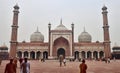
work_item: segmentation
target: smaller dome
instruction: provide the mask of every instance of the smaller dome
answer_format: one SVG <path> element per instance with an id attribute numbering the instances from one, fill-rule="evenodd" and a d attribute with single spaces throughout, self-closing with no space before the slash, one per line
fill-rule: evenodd
<path id="1" fill-rule="evenodd" d="M 90 34 L 84 30 L 79 36 L 78 39 L 79 42 L 87 43 L 91 42 L 92 38 Z"/>
<path id="2" fill-rule="evenodd" d="M 1 46 L 0 45 L 0 50 L 8 50 L 8 48 L 5 43 Z"/>
<path id="3" fill-rule="evenodd" d="M 105 4 L 102 8 L 102 10 L 107 10 L 107 6 L 106 8 Z"/>
<path id="4" fill-rule="evenodd" d="M 5 43 L 1 46 L 0 47 L 8 48 Z"/>
<path id="5" fill-rule="evenodd" d="M 15 9 L 19 9 L 19 7 L 17 3 L 14 7 Z"/>
<path id="6" fill-rule="evenodd" d="M 37 31 L 32 34 L 30 38 L 30 41 L 33 42 L 44 42 L 44 36 L 41 34 L 42 33 L 38 31 L 38 28 Z"/>

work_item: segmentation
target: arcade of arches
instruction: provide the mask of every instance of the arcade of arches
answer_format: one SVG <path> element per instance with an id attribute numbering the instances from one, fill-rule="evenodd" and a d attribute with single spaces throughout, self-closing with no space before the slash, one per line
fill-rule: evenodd
<path id="1" fill-rule="evenodd" d="M 59 38 L 54 41 L 53 50 L 53 56 L 58 56 L 55 58 L 57 58 L 61 55 L 63 55 L 65 58 L 65 56 L 69 56 L 70 54 L 70 50 L 68 41 L 64 38 L 62 37 Z M 67 52 L 66 53 L 66 51 L 67 51 Z"/>
<path id="2" fill-rule="evenodd" d="M 99 51 L 92 51 L 94 52 L 88 51 L 80 51 L 82 52 L 75 51 L 74 54 L 75 60 L 77 57 L 77 59 L 81 58 L 92 59 L 97 59 L 105 57 L 104 56 L 104 52 L 103 51 L 97 52 Z"/>
<path id="3" fill-rule="evenodd" d="M 17 55 L 20 59 L 20 57 L 24 58 L 22 57 L 28 57 L 30 59 L 40 59 L 41 58 L 48 59 L 48 52 L 46 51 L 42 52 L 38 51 L 37 52 L 33 51 L 29 52 L 27 51 L 21 52 L 23 51 L 19 51 L 18 50 Z"/>
<path id="4" fill-rule="evenodd" d="M 85 51 L 78 52 L 80 51 L 75 51 L 74 54 L 74 58 L 77 59 L 82 58 L 91 59 L 95 58 L 93 59 L 103 58 L 104 56 L 104 52 L 103 51 L 97 52 L 99 51 L 92 51 L 94 52 L 89 51 L 85 52 Z M 48 59 L 48 52 L 47 51 L 43 52 L 37 51 L 38 52 L 30 51 L 32 52 L 24 51 L 25 52 L 18 51 L 17 54 L 18 57 L 28 57 L 30 59 L 40 59 L 41 58 Z M 57 52 L 57 56 L 59 57 L 59 55 L 63 55 L 65 58 L 65 50 L 63 48 L 59 48 Z"/>

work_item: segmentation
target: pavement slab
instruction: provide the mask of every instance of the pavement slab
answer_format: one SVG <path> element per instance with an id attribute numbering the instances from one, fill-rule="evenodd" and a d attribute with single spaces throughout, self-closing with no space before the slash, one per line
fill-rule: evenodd
<path id="1" fill-rule="evenodd" d="M 29 60 L 31 68 L 30 71 L 32 73 L 80 73 L 79 66 L 79 64 L 82 62 L 71 62 L 67 61 L 66 64 L 66 66 L 62 65 L 61 68 L 58 60 L 47 60 L 44 62 L 42 62 L 38 60 Z M 106 63 L 103 61 L 94 61 L 86 60 L 86 63 L 88 67 L 87 72 L 88 73 L 120 73 L 120 60 L 116 60 L 116 61 L 111 60 L 111 61 L 110 63 Z M 0 66 L 0 73 L 4 73 L 5 65 L 10 61 L 8 60 L 3 60 L 1 65 Z M 17 73 L 20 73 L 20 68 L 19 64 L 20 65 L 18 61 Z"/>

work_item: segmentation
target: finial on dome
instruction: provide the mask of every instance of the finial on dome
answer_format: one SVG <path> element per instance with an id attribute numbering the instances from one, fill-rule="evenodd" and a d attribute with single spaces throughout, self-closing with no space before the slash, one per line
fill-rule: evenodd
<path id="1" fill-rule="evenodd" d="M 36 32 L 39 32 L 38 25 L 37 28 Z"/>
<path id="2" fill-rule="evenodd" d="M 62 24 L 62 19 L 61 17 L 60 24 L 61 26 Z"/>
<path id="3" fill-rule="evenodd" d="M 84 32 L 86 32 L 85 27 L 84 25 Z"/>

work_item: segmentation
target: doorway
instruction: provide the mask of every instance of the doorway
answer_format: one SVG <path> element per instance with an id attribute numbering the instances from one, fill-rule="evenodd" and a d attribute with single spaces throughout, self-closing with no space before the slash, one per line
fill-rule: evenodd
<path id="1" fill-rule="evenodd" d="M 63 58 L 65 58 L 65 50 L 63 48 L 59 48 L 57 52 L 57 57 L 59 58 L 60 55 L 63 55 Z"/>

